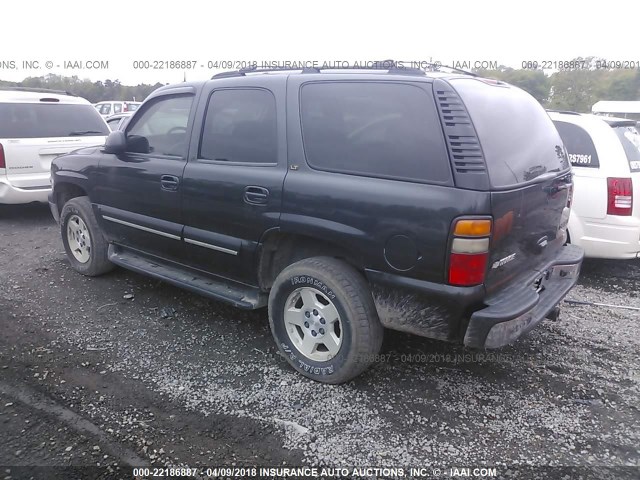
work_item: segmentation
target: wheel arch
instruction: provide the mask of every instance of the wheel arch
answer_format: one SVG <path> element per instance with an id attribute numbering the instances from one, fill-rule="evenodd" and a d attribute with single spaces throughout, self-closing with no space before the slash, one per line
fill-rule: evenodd
<path id="1" fill-rule="evenodd" d="M 287 266 L 304 259 L 319 256 L 327 256 L 342 260 L 362 273 L 364 269 L 364 262 L 362 254 L 337 243 L 323 239 L 319 239 L 305 235 L 283 232 L 278 229 L 272 229 L 264 234 L 260 244 L 257 261 L 257 276 L 260 288 L 266 291 L 270 289 L 275 279 Z"/>
<path id="2" fill-rule="evenodd" d="M 69 181 L 61 181 L 55 183 L 54 192 L 55 200 L 59 215 L 61 213 L 64 206 L 68 201 L 74 198 L 82 196 L 87 196 L 87 193 L 85 189 L 77 184 Z"/>

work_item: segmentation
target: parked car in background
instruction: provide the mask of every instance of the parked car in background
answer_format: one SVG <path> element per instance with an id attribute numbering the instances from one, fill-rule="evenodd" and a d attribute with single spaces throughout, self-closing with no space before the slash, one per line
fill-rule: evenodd
<path id="1" fill-rule="evenodd" d="M 637 121 L 640 120 L 640 101 L 597 101 L 592 107 L 592 113 L 599 116 L 617 117 L 618 118 L 632 119 Z"/>
<path id="2" fill-rule="evenodd" d="M 115 114 L 118 114 L 124 112 L 134 112 L 139 106 L 143 102 L 127 101 L 104 101 L 95 104 L 94 106 L 99 113 L 105 118 Z"/>
<path id="3" fill-rule="evenodd" d="M 550 115 L 567 149 L 574 173 L 575 192 L 568 229 L 569 241 L 584 248 L 585 256 L 597 258 L 624 259 L 634 258 L 640 256 L 640 137 L 635 120 L 574 113 L 551 111 Z"/>
<path id="4" fill-rule="evenodd" d="M 271 330 L 282 356 L 300 373 L 320 382 L 342 383 L 356 376 L 377 360 L 385 327 L 479 348 L 498 348 L 516 340 L 548 317 L 557 318 L 558 304 L 577 281 L 583 255 L 581 247 L 565 245 L 572 186 L 570 166 L 556 128 L 536 99 L 516 87 L 475 76 L 393 68 L 360 71 L 226 72 L 210 80 L 163 87 L 151 94 L 123 131 L 112 131 L 103 149 L 85 149 L 56 159 L 51 166 L 55 186 L 49 200 L 71 265 L 81 274 L 97 276 L 118 265 L 245 309 L 268 307 Z"/>
<path id="5" fill-rule="evenodd" d="M 118 114 L 112 115 L 106 118 L 106 122 L 109 127 L 111 131 L 118 130 L 122 130 L 125 128 L 134 112 L 126 112 Z"/>
<path id="6" fill-rule="evenodd" d="M 27 203 L 36 201 L 45 202 L 51 190 L 50 177 L 50 166 L 53 158 L 82 147 L 103 144 L 109 132 L 108 126 L 88 101 L 65 92 L 41 89 L 11 88 L 2 87 L 0 91 L 0 203 L 8 204 Z"/>

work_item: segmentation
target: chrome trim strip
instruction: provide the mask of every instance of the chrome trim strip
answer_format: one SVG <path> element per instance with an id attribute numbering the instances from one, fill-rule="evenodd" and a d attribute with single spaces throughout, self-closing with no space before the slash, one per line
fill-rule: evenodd
<path id="1" fill-rule="evenodd" d="M 206 243 L 191 239 L 185 237 L 184 242 L 195 245 L 214 250 L 233 255 L 238 255 L 238 251 L 233 250 L 218 246 Z"/>
<path id="2" fill-rule="evenodd" d="M 171 234 L 153 229 L 139 225 L 115 218 L 109 216 L 103 215 L 102 218 L 109 221 L 127 226 L 147 232 L 152 233 L 176 240 L 181 240 L 181 237 Z"/>

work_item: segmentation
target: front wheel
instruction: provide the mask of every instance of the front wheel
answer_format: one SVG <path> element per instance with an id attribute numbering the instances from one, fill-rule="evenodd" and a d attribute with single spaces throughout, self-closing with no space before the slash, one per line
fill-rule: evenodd
<path id="1" fill-rule="evenodd" d="M 111 270 L 115 267 L 107 258 L 108 245 L 101 231 L 87 196 L 72 198 L 64 205 L 60 217 L 61 236 L 67 256 L 72 267 L 81 274 L 89 276 L 98 276 Z"/>
<path id="2" fill-rule="evenodd" d="M 294 369 L 313 380 L 326 383 L 336 384 L 348 381 L 360 374 L 374 361 L 381 348 L 383 336 L 383 328 L 379 321 L 369 286 L 364 278 L 348 264 L 330 257 L 314 257 L 297 262 L 284 269 L 276 278 L 269 297 L 269 320 L 273 335 L 280 351 Z"/>

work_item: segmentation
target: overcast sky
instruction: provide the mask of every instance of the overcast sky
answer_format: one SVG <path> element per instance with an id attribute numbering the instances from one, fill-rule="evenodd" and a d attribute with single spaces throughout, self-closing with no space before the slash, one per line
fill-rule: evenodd
<path id="1" fill-rule="evenodd" d="M 244 0 L 240 2 L 182 0 L 175 2 L 136 0 L 67 1 L 49 0 L 45 1 L 5 1 L 2 6 L 3 20 L 0 30 L 0 79 L 17 81 L 26 77 L 54 73 L 96 80 L 117 79 L 126 84 L 182 81 L 184 69 L 168 69 L 161 61 L 195 61 L 195 68 L 186 71 L 187 80 L 207 79 L 215 72 L 208 62 L 277 61 L 366 61 L 390 58 L 404 60 L 435 60 L 448 64 L 465 61 L 488 61 L 520 68 L 523 61 L 559 61 L 593 55 L 612 59 L 640 61 L 640 1 L 611 2 L 541 1 L 523 3 L 494 0 L 474 1 L 426 2 L 398 0 L 376 1 L 323 0 L 312 2 L 283 0 L 261 1 Z M 157 70 L 134 68 L 134 61 L 156 61 Z M 106 70 L 85 69 L 86 61 L 109 62 Z M 23 61 L 38 61 L 38 68 L 24 69 Z M 77 67 L 81 61 L 83 69 L 65 67 L 65 61 Z"/>

